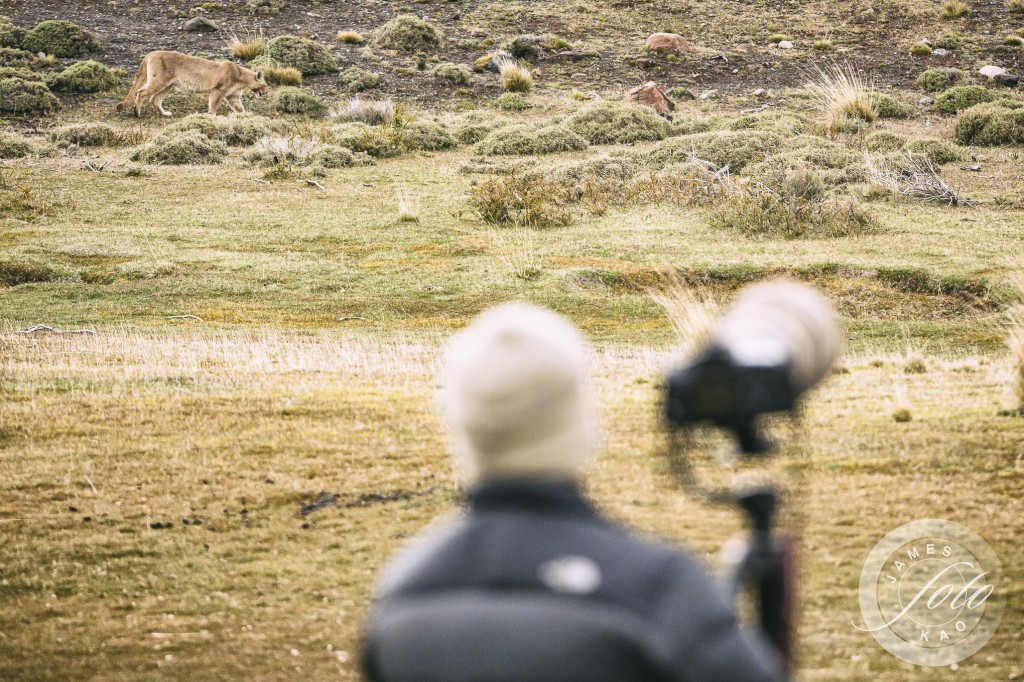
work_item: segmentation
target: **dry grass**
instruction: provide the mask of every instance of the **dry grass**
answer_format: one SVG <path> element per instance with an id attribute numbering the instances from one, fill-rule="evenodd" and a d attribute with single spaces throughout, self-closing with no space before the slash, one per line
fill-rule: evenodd
<path id="1" fill-rule="evenodd" d="M 519 64 L 514 60 L 505 58 L 496 62 L 498 66 L 504 89 L 508 92 L 521 93 L 529 92 L 533 88 L 534 80 L 531 71 L 526 67 Z"/>
<path id="2" fill-rule="evenodd" d="M 421 214 L 422 204 L 420 195 L 411 191 L 407 186 L 401 185 L 395 188 L 395 196 L 397 208 L 396 218 L 398 223 L 419 223 Z"/>
<path id="3" fill-rule="evenodd" d="M 364 43 L 365 39 L 361 33 L 351 30 L 345 30 L 343 31 L 339 31 L 336 35 L 336 39 L 340 42 L 346 44 L 360 45 Z"/>
<path id="4" fill-rule="evenodd" d="M 945 20 L 949 20 L 961 18 L 969 14 L 971 10 L 970 6 L 966 3 L 959 0 L 949 0 L 942 8 L 939 14 L 939 18 Z"/>
<path id="5" fill-rule="evenodd" d="M 1015 279 L 1018 296 L 1018 303 L 1010 310 L 1007 343 L 1010 350 L 1012 359 L 1011 384 L 1012 393 L 1016 404 L 1014 408 L 1024 415 L 1024 272 L 1017 272 Z"/>
<path id="6" fill-rule="evenodd" d="M 876 119 L 877 115 L 871 100 L 870 87 L 855 67 L 849 62 L 840 63 L 832 61 L 823 68 L 816 65 L 812 81 L 806 85 L 825 115 L 824 125 L 827 131 L 833 133 L 843 128 L 847 121 L 852 120 L 870 123 Z"/>
<path id="7" fill-rule="evenodd" d="M 263 68 L 264 78 L 268 84 L 280 86 L 297 86 L 301 85 L 303 79 L 302 74 L 299 70 L 291 67 L 273 66 L 268 66 Z"/>
<path id="8" fill-rule="evenodd" d="M 253 60 L 263 52 L 266 42 L 262 30 L 254 35 L 243 38 L 239 38 L 236 34 L 232 34 L 227 46 L 229 51 L 233 56 L 246 62 Z"/>

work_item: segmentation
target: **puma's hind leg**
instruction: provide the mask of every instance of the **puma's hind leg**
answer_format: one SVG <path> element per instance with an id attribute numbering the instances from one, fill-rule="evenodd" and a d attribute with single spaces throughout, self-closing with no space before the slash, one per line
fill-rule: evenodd
<path id="1" fill-rule="evenodd" d="M 150 100 L 154 107 L 158 110 L 160 114 L 166 117 L 172 117 L 173 113 L 163 108 L 162 104 L 164 99 L 174 86 L 168 85 L 159 91 L 154 93 L 150 98 Z"/>

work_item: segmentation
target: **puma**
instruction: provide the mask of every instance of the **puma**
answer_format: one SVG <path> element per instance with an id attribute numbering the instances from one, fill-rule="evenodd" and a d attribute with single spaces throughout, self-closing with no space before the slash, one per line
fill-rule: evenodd
<path id="1" fill-rule="evenodd" d="M 262 71 L 254 71 L 229 61 L 213 61 L 172 51 L 154 51 L 144 57 L 137 76 L 125 100 L 116 107 L 119 112 L 132 107 L 136 116 L 140 116 L 144 98 L 148 97 L 155 108 L 164 116 L 169 117 L 173 114 L 162 107 L 163 100 L 172 89 L 188 94 L 209 93 L 208 111 L 216 115 L 222 101 L 226 101 L 231 110 L 243 114 L 242 93 L 248 88 L 258 97 L 264 96 L 267 86 Z"/>

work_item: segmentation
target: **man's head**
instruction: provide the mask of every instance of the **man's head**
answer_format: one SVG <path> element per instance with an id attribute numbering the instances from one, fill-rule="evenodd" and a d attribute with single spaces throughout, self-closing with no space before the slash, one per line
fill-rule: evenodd
<path id="1" fill-rule="evenodd" d="M 482 314 L 449 343 L 443 394 L 443 410 L 455 436 L 457 456 L 471 478 L 478 480 L 513 479 L 561 479 L 577 477 L 593 456 L 595 437 L 585 370 L 585 342 L 572 324 L 554 313 L 534 306 L 516 303 L 500 305 Z"/>

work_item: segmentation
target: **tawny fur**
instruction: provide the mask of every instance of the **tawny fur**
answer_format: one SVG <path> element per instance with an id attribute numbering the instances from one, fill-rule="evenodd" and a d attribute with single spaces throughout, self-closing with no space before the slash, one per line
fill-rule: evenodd
<path id="1" fill-rule="evenodd" d="M 162 106 L 163 100 L 172 89 L 188 94 L 209 93 L 208 113 L 216 114 L 222 102 L 226 102 L 232 111 L 243 113 L 242 95 L 247 88 L 257 96 L 263 96 L 267 87 L 261 71 L 254 71 L 229 61 L 213 61 L 172 51 L 153 51 L 143 59 L 137 76 L 126 98 L 117 107 L 117 111 L 133 108 L 136 116 L 140 115 L 146 97 L 163 116 L 169 117 L 173 115 Z"/>

